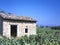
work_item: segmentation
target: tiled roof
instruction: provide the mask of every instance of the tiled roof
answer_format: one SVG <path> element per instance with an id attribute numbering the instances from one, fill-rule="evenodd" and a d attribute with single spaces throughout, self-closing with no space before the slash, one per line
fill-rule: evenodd
<path id="1" fill-rule="evenodd" d="M 0 16 L 4 19 L 10 19 L 17 20 L 21 20 L 32 21 L 37 21 L 35 19 L 25 16 L 17 16 L 13 14 L 10 14 L 0 13 Z"/>

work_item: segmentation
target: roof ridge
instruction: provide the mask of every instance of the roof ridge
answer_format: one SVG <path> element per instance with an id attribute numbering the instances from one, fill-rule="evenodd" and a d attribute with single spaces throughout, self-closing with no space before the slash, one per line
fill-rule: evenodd
<path id="1" fill-rule="evenodd" d="M 25 20 L 32 21 L 36 21 L 36 20 L 30 17 L 26 16 L 18 16 L 14 14 L 12 14 L 0 13 L 0 16 L 4 19 L 9 19 L 20 20 Z"/>

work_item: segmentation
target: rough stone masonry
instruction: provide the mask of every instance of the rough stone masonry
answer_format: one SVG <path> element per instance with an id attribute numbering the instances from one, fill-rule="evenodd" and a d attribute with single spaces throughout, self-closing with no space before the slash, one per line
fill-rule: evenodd
<path id="1" fill-rule="evenodd" d="M 36 20 L 32 18 L 25 16 L 17 16 L 13 14 L 8 14 L 0 12 L 0 36 L 13 37 L 20 37 L 25 35 L 29 36 L 30 35 L 36 35 Z"/>

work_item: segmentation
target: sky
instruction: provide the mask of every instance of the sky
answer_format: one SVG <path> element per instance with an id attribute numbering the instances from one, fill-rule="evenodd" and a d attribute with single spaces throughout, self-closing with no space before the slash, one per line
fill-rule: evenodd
<path id="1" fill-rule="evenodd" d="M 8 12 L 15 14 L 19 16 L 28 16 L 33 18 L 37 20 L 37 25 L 42 25 L 47 26 L 45 25 L 52 26 L 59 26 L 60 24 L 60 0 L 0 0 L 0 10 L 4 10 L 6 13 L 10 13 Z"/>

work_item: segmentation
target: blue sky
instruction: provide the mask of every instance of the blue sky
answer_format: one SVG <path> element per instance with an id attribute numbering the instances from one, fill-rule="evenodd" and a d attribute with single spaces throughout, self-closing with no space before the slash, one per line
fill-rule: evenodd
<path id="1" fill-rule="evenodd" d="M 5 10 L 3 11 L 8 12 L 18 15 L 28 16 L 36 19 L 37 20 L 37 24 L 42 25 L 47 25 L 51 26 L 60 25 L 60 1 L 58 0 L 0 0 L 0 10 Z"/>

